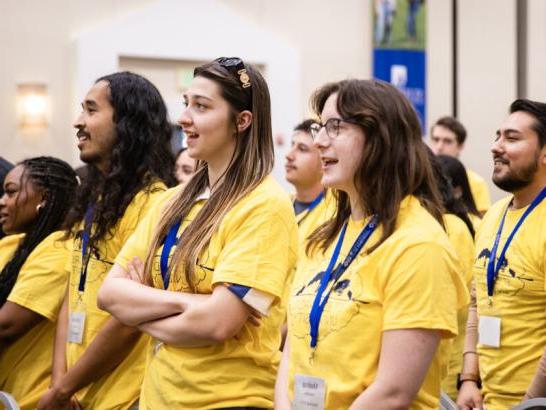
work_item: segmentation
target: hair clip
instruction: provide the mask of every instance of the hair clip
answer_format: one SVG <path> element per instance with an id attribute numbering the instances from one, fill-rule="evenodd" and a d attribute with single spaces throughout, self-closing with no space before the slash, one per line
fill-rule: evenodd
<path id="1" fill-rule="evenodd" d="M 237 73 L 239 75 L 239 79 L 242 84 L 243 89 L 244 88 L 247 88 L 251 86 L 250 78 L 245 68 L 238 70 Z"/>

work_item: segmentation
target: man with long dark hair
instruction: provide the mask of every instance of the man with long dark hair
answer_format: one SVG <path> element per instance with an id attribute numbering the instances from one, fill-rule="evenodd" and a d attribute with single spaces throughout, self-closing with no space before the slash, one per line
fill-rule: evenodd
<path id="1" fill-rule="evenodd" d="M 164 102 L 155 86 L 139 75 L 123 72 L 99 78 L 87 94 L 82 104 L 82 111 L 74 123 L 81 160 L 88 164 L 89 171 L 78 192 L 75 206 L 71 209 L 66 222 L 67 235 L 74 237 L 74 250 L 69 264 L 70 278 L 67 296 L 59 318 L 52 385 L 39 404 L 39 409 L 66 408 L 77 403 L 84 408 L 103 409 L 110 408 L 127 409 L 138 400 L 144 364 L 145 341 L 137 329 L 125 326 L 98 308 L 96 303 L 97 291 L 119 251 L 149 207 L 173 180 L 172 173 L 174 160 L 169 148 L 171 131 Z"/>
<path id="2" fill-rule="evenodd" d="M 470 311 L 462 374 L 459 381 L 461 388 L 458 399 L 459 409 L 486 408 L 492 410 L 511 408 L 525 398 L 542 397 L 546 394 L 546 355 L 539 361 L 546 345 L 546 289 L 545 272 L 546 233 L 544 222 L 546 218 L 546 127 L 546 104 L 523 99 L 512 102 L 509 115 L 496 133 L 496 137 L 491 149 L 494 165 L 492 179 L 497 186 L 511 195 L 495 203 L 484 216 L 476 235 L 476 259 L 474 263 L 474 277 L 476 288 L 477 313 Z M 480 392 L 480 376 L 483 386 Z"/>

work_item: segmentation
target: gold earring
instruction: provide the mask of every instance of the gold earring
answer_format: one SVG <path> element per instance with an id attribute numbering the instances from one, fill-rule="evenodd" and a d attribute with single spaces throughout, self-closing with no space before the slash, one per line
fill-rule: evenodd
<path id="1" fill-rule="evenodd" d="M 43 204 L 38 204 L 36 207 L 36 211 L 38 214 L 43 207 Z"/>

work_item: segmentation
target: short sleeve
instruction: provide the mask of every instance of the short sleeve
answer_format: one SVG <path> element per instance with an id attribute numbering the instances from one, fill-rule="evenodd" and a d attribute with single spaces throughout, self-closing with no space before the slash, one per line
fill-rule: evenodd
<path id="1" fill-rule="evenodd" d="M 115 263 L 119 263 L 125 270 L 128 264 L 135 256 L 144 261 L 152 244 L 154 230 L 160 219 L 163 210 L 165 206 L 178 192 L 179 188 L 177 187 L 172 189 L 154 194 L 152 198 L 148 201 L 146 211 L 134 230 L 125 242 L 122 248 L 115 259 Z"/>
<path id="2" fill-rule="evenodd" d="M 287 214 L 279 214 L 275 206 L 275 199 L 269 204 L 262 202 L 247 210 L 231 217 L 226 216 L 227 223 L 222 228 L 220 239 L 223 243 L 223 247 L 218 259 L 212 280 L 213 284 L 220 283 L 232 283 L 249 287 L 268 293 L 278 298 L 282 298 L 288 277 L 296 262 L 297 246 L 297 227 L 294 215 L 289 207 Z M 283 206 L 280 211 L 284 210 Z"/>
<path id="3" fill-rule="evenodd" d="M 432 242 L 425 242 L 410 246 L 395 260 L 386 275 L 384 286 L 384 317 L 383 330 L 417 328 L 441 330 L 446 338 L 457 334 L 457 309 L 467 303 L 468 295 L 466 287 L 457 271 L 457 266 L 452 254 L 440 244 Z"/>
<path id="4" fill-rule="evenodd" d="M 69 247 L 70 240 L 66 241 L 60 240 L 65 233 L 55 232 L 42 241 L 31 253 L 21 268 L 15 285 L 10 294 L 8 300 L 37 313 L 51 321 L 56 320 L 65 295 L 69 272 L 66 270 L 67 262 L 71 254 Z"/>

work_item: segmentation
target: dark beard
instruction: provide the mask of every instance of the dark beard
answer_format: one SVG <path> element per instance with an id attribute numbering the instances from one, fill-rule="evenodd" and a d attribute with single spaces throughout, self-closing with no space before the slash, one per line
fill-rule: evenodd
<path id="1" fill-rule="evenodd" d="M 510 173 L 504 177 L 499 179 L 494 176 L 492 179 L 495 185 L 501 189 L 507 192 L 514 192 L 524 188 L 528 186 L 532 182 L 534 174 L 535 174 L 538 168 L 538 155 L 527 167 L 516 173 Z"/>

